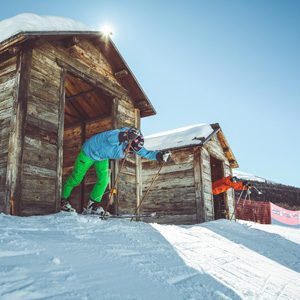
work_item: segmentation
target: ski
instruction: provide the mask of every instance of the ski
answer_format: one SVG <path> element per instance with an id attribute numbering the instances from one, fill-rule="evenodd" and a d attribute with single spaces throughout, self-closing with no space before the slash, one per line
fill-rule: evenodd
<path id="1" fill-rule="evenodd" d="M 128 219 L 135 218 L 157 218 L 159 217 L 155 214 L 156 215 L 138 215 L 130 214 L 127 214 L 123 215 L 116 215 L 104 216 L 100 216 L 101 219 L 120 218 Z"/>

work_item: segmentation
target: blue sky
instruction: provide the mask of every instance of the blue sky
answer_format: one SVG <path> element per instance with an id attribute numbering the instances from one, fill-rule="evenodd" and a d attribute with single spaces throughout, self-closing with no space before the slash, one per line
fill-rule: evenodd
<path id="1" fill-rule="evenodd" d="M 294 0 L 276 1 L 211 0 L 185 1 L 115 1 L 87 0 L 83 1 L 55 0 L 11 0 L 1 7 L 0 20 L 25 12 L 68 17 L 82 22 L 96 29 L 107 23 L 114 27 L 113 40 L 158 112 L 156 116 L 143 119 L 142 126 L 145 135 L 198 123 L 219 123 L 239 163 L 241 170 L 285 184 L 300 186 L 300 140 L 299 136 L 300 90 L 300 1 Z"/>

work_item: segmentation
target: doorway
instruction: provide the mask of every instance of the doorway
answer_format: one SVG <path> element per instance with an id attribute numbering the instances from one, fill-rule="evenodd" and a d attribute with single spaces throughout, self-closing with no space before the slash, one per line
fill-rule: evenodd
<path id="1" fill-rule="evenodd" d="M 226 192 L 217 195 L 213 195 L 214 207 L 214 212 L 215 220 L 220 219 L 227 218 L 228 214 L 227 196 Z M 212 182 L 214 182 L 224 177 L 224 173 L 223 164 L 222 160 L 220 160 L 212 156 L 210 156 L 211 176 Z"/>
<path id="2" fill-rule="evenodd" d="M 113 119 L 112 112 L 113 96 L 106 93 L 100 88 L 95 86 L 86 80 L 67 71 L 65 78 L 65 97 L 64 120 L 63 162 L 63 185 L 67 178 L 72 173 L 74 163 L 79 152 L 84 142 L 94 134 L 108 130 L 113 129 Z M 81 184 L 73 190 L 70 199 L 71 205 L 75 208 L 77 212 L 81 213 L 86 206 L 89 199 L 89 195 L 97 179 L 95 169 L 91 167 Z M 107 199 L 103 196 L 102 204 L 105 208 Z"/>

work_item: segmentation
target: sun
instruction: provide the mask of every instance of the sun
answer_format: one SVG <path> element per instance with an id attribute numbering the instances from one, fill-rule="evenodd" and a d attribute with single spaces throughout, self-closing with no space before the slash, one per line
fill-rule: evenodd
<path id="1" fill-rule="evenodd" d="M 104 34 L 102 35 L 109 37 L 107 36 L 112 36 L 113 34 L 113 30 L 112 26 L 111 26 L 107 24 L 103 25 L 100 29 L 100 31 Z"/>

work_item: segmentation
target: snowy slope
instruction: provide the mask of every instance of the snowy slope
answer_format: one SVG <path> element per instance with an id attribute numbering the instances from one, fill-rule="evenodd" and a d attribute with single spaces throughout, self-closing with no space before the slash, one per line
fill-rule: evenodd
<path id="1" fill-rule="evenodd" d="M 193 226 L 178 226 L 138 223 L 125 220 L 112 220 L 104 221 L 92 217 L 63 213 L 54 215 L 23 218 L 0 215 L 0 300 L 31 299 L 178 299 L 299 299 L 300 291 L 300 247 L 299 231 L 269 225 L 270 230 L 265 231 L 266 225 L 242 224 L 221 220 Z"/>

